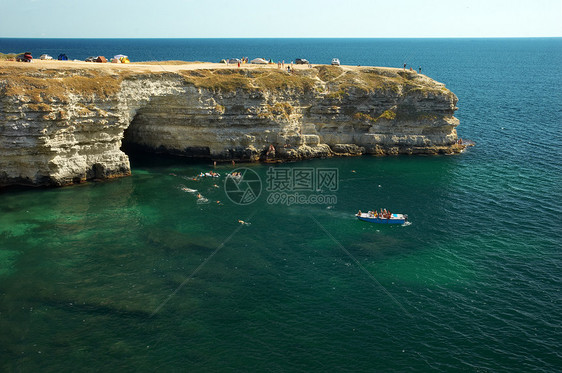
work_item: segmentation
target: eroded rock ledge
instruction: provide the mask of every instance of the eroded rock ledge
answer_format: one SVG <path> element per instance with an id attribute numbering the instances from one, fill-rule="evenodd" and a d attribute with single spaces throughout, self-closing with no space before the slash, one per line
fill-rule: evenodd
<path id="1" fill-rule="evenodd" d="M 455 110 L 458 98 L 442 84 L 417 73 L 390 68 L 317 66 L 288 73 L 273 67 L 256 69 L 218 68 L 165 71 L 117 68 L 87 68 L 82 65 L 74 68 L 32 67 L 13 64 L 0 70 L 0 186 L 17 184 L 32 185 L 65 185 L 89 180 L 125 176 L 131 173 L 128 157 L 121 149 L 122 141 L 154 151 L 221 160 L 253 161 L 268 160 L 291 160 L 339 155 L 434 154 L 459 152 L 462 148 L 457 143 Z"/>

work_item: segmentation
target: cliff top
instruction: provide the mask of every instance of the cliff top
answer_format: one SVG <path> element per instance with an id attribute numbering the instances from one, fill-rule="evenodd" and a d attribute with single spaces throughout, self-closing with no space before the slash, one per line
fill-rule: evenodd
<path id="1" fill-rule="evenodd" d="M 52 69 L 74 69 L 78 68 L 83 69 L 94 69 L 104 71 L 112 71 L 116 72 L 121 71 L 146 72 L 159 72 L 163 71 L 174 72 L 185 70 L 214 69 L 219 69 L 238 70 L 237 66 L 233 64 L 227 65 L 223 63 L 199 62 L 177 61 L 159 61 L 135 62 L 127 64 L 107 63 L 96 63 L 80 61 L 71 61 L 43 60 L 35 59 L 30 63 L 0 60 L 0 67 L 16 67 L 29 70 Z M 262 65 L 254 64 L 243 64 L 239 69 L 246 70 L 260 70 L 269 69 L 278 70 L 277 64 Z M 309 70 L 308 65 L 301 65 L 293 64 L 294 70 Z M 359 69 L 364 68 L 359 66 L 347 66 L 341 65 L 341 69 Z M 397 70 L 403 70 L 401 69 L 378 67 L 376 69 Z M 312 65 L 314 67 L 327 65 Z M 291 64 L 285 64 L 285 68 Z"/>
<path id="2" fill-rule="evenodd" d="M 85 95 L 92 94 L 103 97 L 109 96 L 117 92 L 123 79 L 154 74 L 171 74 L 181 76 L 189 84 L 199 87 L 217 91 L 254 90 L 276 90 L 291 89 L 306 92 L 314 91 L 331 95 L 336 98 L 345 96 L 350 90 L 372 92 L 377 90 L 392 91 L 402 94 L 417 92 L 453 95 L 444 85 L 416 72 L 395 68 L 355 66 L 303 65 L 293 65 L 294 73 L 289 73 L 275 64 L 269 65 L 258 65 L 246 64 L 239 68 L 235 65 L 217 63 L 170 61 L 123 64 L 103 63 L 92 63 L 77 61 L 51 61 L 35 60 L 31 63 L 0 61 L 0 95 L 24 97 L 24 101 L 44 102 L 57 98 L 64 101 L 69 92 Z"/>

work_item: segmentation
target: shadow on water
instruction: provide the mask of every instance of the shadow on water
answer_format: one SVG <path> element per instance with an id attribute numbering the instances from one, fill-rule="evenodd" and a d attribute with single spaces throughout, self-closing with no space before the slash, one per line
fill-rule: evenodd
<path id="1" fill-rule="evenodd" d="M 124 144 L 120 149 L 128 155 L 132 169 L 137 169 L 170 167 L 182 165 L 204 166 L 202 165 L 212 166 L 213 162 L 210 158 L 203 157 L 199 158 L 189 157 L 178 154 L 170 154 L 165 151 L 156 152 L 134 144 Z"/>

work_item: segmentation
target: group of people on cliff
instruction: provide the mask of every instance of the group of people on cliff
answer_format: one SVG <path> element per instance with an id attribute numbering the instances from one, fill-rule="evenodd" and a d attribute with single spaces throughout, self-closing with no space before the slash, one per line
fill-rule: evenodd
<path id="1" fill-rule="evenodd" d="M 420 65 L 418 68 L 418 73 L 422 74 L 421 73 L 422 69 Z M 406 71 L 407 63 L 404 63 L 403 66 L 404 71 Z M 414 71 L 413 67 L 411 65 L 409 69 L 410 71 Z"/>

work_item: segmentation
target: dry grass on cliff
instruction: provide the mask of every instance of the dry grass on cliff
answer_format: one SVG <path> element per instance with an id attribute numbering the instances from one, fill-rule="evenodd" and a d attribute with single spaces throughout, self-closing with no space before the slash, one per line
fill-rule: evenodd
<path id="1" fill-rule="evenodd" d="M 377 91 L 382 91 L 386 94 L 393 92 L 396 94 L 418 94 L 427 95 L 431 93 L 437 94 L 450 93 L 450 91 L 443 86 L 426 77 L 415 72 L 405 71 L 389 68 L 367 67 L 352 69 L 346 69 L 336 66 L 326 66 L 322 65 L 314 68 L 318 70 L 318 78 L 324 82 L 330 91 L 328 95 L 334 98 L 342 98 L 348 95 L 352 90 L 370 93 Z"/>
<path id="2" fill-rule="evenodd" d="M 41 70 L 27 70 L 23 71 L 15 67 L 7 67 L 0 70 L 0 86 L 3 86 L 3 93 L 9 96 L 20 96 L 26 101 L 32 101 L 37 103 L 44 102 L 68 101 L 67 95 L 69 92 L 77 95 L 85 96 L 96 96 L 105 98 L 118 92 L 123 75 L 110 75 L 101 71 L 89 70 L 53 70 L 49 69 Z"/>
<path id="3" fill-rule="evenodd" d="M 280 70 L 266 70 L 262 71 L 254 70 L 222 70 L 203 69 L 199 70 L 185 70 L 180 72 L 188 83 L 193 84 L 195 87 L 208 89 L 212 91 L 233 92 L 240 89 L 248 91 L 261 90 L 269 91 L 288 90 L 296 90 L 301 92 L 305 92 L 312 89 L 315 83 L 314 79 L 299 71 L 293 74 L 290 74 Z"/>
<path id="4" fill-rule="evenodd" d="M 396 119 L 397 115 L 395 111 L 388 109 L 390 110 L 385 110 L 382 114 L 377 117 L 372 117 L 371 115 L 359 112 L 354 114 L 353 117 L 354 119 L 362 121 L 367 121 L 371 122 L 376 123 L 381 120 L 384 120 L 391 121 Z"/>
<path id="5" fill-rule="evenodd" d="M 348 94 L 350 90 L 358 90 L 367 93 L 373 92 L 379 90 L 391 90 L 397 92 L 400 90 L 399 86 L 403 83 L 403 79 L 395 73 L 391 74 L 370 68 L 348 70 L 337 66 L 317 66 L 318 78 L 325 83 L 332 93 L 332 95 L 337 94 L 338 97 L 342 97 Z"/>
<path id="6" fill-rule="evenodd" d="M 195 87 L 207 89 L 213 91 L 233 92 L 239 89 L 247 90 L 251 89 L 249 82 L 245 75 L 243 70 L 237 70 L 233 71 L 229 70 L 183 70 L 185 71 L 180 71 L 186 82 L 194 85 Z"/>
<path id="7" fill-rule="evenodd" d="M 181 68 L 185 63 L 181 61 L 169 61 L 148 63 L 154 65 L 170 65 L 169 71 L 160 66 L 137 66 L 113 64 L 75 64 L 44 61 L 42 63 L 22 64 L 3 62 L 0 72 L 0 94 L 20 96 L 23 102 L 48 103 L 59 101 L 67 102 L 69 93 L 79 95 L 85 98 L 95 96 L 104 99 L 118 92 L 123 79 L 133 75 L 154 74 L 167 72 L 171 74 L 180 74 L 188 84 L 215 92 L 233 92 L 237 90 L 254 91 L 296 91 L 304 94 L 309 92 L 325 94 L 327 99 L 343 100 L 352 95 L 368 94 L 379 91 L 384 95 L 412 95 L 428 97 L 430 95 L 453 95 L 443 85 L 415 72 L 389 68 L 362 67 L 316 66 L 311 69 L 299 67 L 292 74 L 278 68 L 248 68 L 238 69 L 216 68 L 199 68 L 197 63 L 191 63 L 195 68 Z"/>
<path id="8" fill-rule="evenodd" d="M 9 54 L 0 53 L 0 61 L 4 61 L 15 60 L 15 58 L 18 54 L 22 54 L 20 53 L 7 53 Z"/>
<path id="9" fill-rule="evenodd" d="M 253 71 L 252 74 L 254 78 L 254 85 L 262 89 L 269 90 L 296 90 L 302 92 L 310 91 L 315 86 L 315 81 L 312 77 L 308 76 L 306 71 L 296 71 L 295 73 L 289 74 L 280 70 L 271 70 L 269 71 Z"/>
<path id="10" fill-rule="evenodd" d="M 334 81 L 338 78 L 345 74 L 345 70 L 338 66 L 318 66 L 314 68 L 318 71 L 318 78 L 325 82 L 329 82 Z"/>

